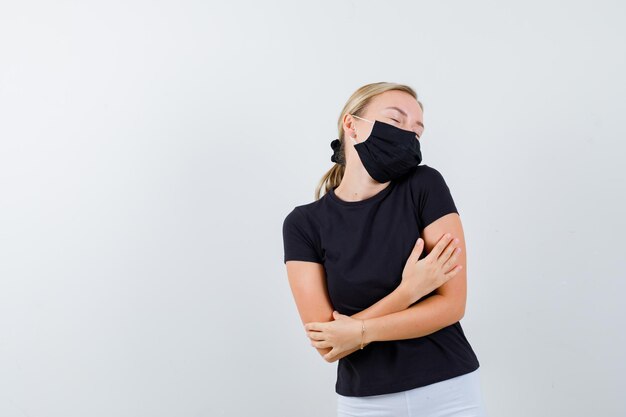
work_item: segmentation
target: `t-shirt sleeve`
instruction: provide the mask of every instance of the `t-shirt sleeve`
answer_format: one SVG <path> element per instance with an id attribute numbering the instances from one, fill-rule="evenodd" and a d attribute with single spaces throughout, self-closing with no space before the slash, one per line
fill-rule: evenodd
<path id="1" fill-rule="evenodd" d="M 320 249 L 315 238 L 316 235 L 312 225 L 302 212 L 296 207 L 284 219 L 282 232 L 283 234 L 284 258 L 284 264 L 289 260 L 297 260 L 323 263 L 320 253 Z"/>
<path id="2" fill-rule="evenodd" d="M 426 228 L 430 224 L 444 215 L 451 213 L 459 213 L 449 188 L 441 173 L 434 168 L 425 165 L 423 175 L 418 176 L 417 180 L 419 184 L 418 211 L 418 215 L 421 221 L 422 228 Z"/>

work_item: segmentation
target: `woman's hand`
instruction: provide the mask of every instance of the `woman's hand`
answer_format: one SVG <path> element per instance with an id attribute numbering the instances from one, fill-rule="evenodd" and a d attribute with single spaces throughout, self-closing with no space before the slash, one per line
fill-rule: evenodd
<path id="1" fill-rule="evenodd" d="M 463 266 L 454 264 L 462 248 L 455 246 L 459 242 L 458 238 L 453 239 L 450 233 L 446 233 L 439 241 L 431 251 L 425 258 L 418 260 L 422 252 L 424 245 L 423 239 L 419 238 L 413 250 L 406 263 L 403 271 L 401 284 L 409 295 L 411 305 L 423 296 L 431 292 L 442 285 L 457 274 Z"/>
<path id="2" fill-rule="evenodd" d="M 312 322 L 304 324 L 307 335 L 311 340 L 311 345 L 317 348 L 333 348 L 324 357 L 325 361 L 332 362 L 344 352 L 360 348 L 362 324 L 360 319 L 354 319 L 349 316 L 333 311 L 333 321 L 325 322 Z"/>

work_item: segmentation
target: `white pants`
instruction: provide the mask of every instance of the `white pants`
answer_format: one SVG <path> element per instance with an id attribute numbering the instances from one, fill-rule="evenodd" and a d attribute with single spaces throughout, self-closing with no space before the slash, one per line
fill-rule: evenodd
<path id="1" fill-rule="evenodd" d="M 337 417 L 488 417 L 483 400 L 481 392 L 478 368 L 473 372 L 428 385 L 404 391 L 394 393 L 361 397 L 350 397 L 337 394 Z"/>

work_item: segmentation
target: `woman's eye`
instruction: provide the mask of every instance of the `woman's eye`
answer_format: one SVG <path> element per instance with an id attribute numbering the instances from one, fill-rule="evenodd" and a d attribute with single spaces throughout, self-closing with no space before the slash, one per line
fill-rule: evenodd
<path id="1" fill-rule="evenodd" d="M 399 123 L 399 121 L 393 118 L 390 119 L 394 121 L 398 123 Z"/>

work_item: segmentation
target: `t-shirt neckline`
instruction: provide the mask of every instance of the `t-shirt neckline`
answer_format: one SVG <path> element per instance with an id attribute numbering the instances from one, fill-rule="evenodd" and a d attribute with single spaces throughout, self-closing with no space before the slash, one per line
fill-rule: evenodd
<path id="1" fill-rule="evenodd" d="M 346 206 L 355 206 L 368 205 L 376 202 L 385 197 L 391 190 L 395 185 L 395 181 L 391 180 L 389 185 L 387 185 L 384 189 L 380 191 L 376 194 L 370 197 L 363 200 L 355 201 L 345 201 L 336 196 L 335 191 L 336 187 L 332 188 L 328 193 L 331 200 L 341 205 Z"/>

